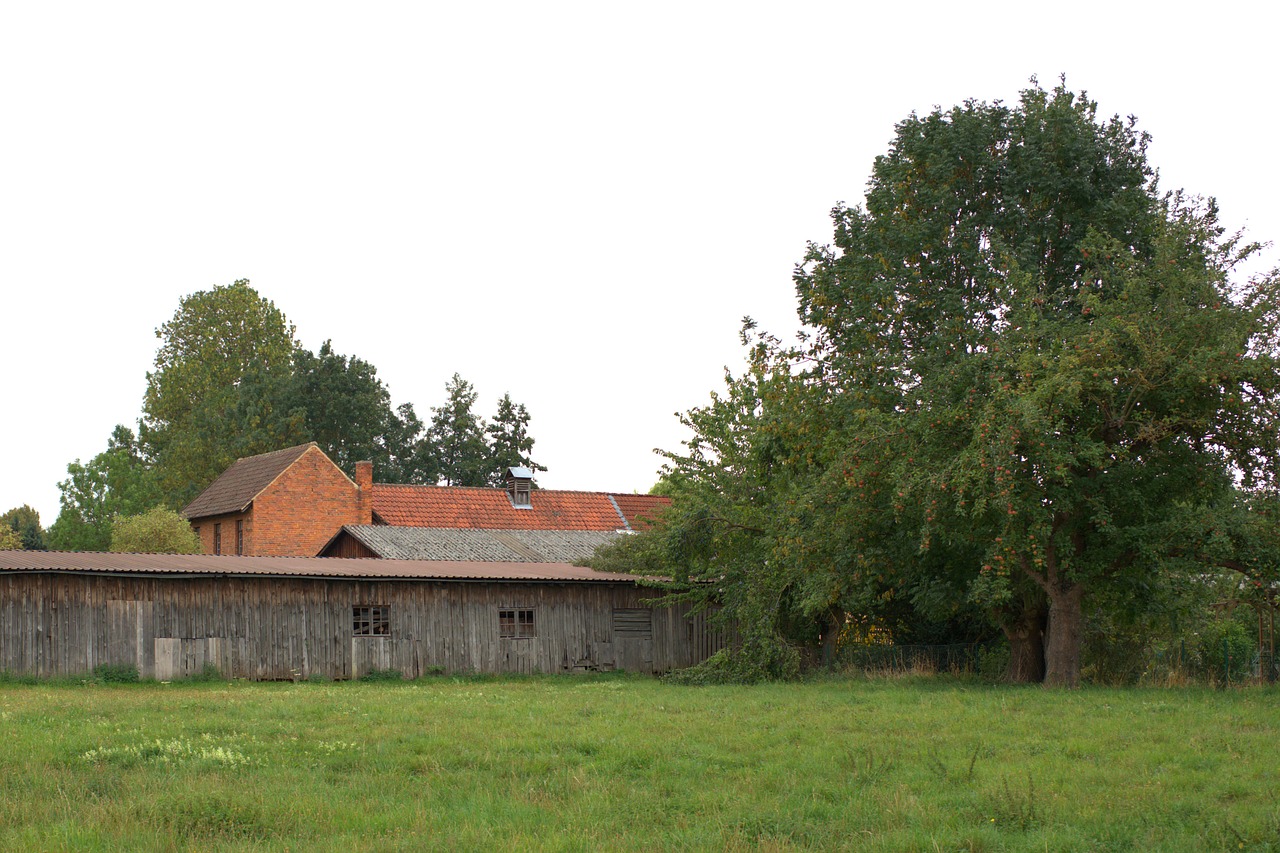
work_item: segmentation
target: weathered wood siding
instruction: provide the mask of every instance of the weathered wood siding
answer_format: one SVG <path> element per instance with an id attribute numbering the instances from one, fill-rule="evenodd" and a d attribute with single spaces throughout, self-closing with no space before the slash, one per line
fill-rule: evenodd
<path id="1" fill-rule="evenodd" d="M 167 679 L 195 674 L 210 663 L 227 676 L 253 679 L 352 678 L 374 669 L 398 669 L 412 678 L 429 672 L 551 672 L 624 669 L 631 671 L 662 672 L 695 664 L 719 649 L 723 641 L 702 616 L 689 617 L 684 609 L 654 608 L 648 639 L 627 628 L 615 637 L 614 610 L 645 608 L 655 592 L 624 583 L 528 583 L 202 577 L 175 578 L 54 573 L 25 573 L 0 575 L 0 670 L 46 676 L 87 673 L 100 664 L 133 664 L 144 677 Z M 389 606 L 388 635 L 353 636 L 353 607 Z M 499 610 L 534 610 L 537 636 L 524 638 L 499 637 Z"/>

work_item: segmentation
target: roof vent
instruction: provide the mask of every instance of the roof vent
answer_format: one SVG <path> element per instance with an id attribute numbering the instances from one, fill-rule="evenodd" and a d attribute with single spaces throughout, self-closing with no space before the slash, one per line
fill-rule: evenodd
<path id="1" fill-rule="evenodd" d="M 531 469 L 521 466 L 507 468 L 506 490 L 513 506 L 518 509 L 531 509 L 531 497 L 533 474 Z"/>

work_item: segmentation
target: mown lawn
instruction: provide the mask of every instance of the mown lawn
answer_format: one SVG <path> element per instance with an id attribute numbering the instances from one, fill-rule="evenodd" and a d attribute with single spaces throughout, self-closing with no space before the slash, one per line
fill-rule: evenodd
<path id="1" fill-rule="evenodd" d="M 640 677 L 422 680 L 414 683 L 270 684 L 0 685 L 0 850 L 28 849 L 502 849 L 637 850 L 670 849 L 1038 850 L 1280 850 L 1280 690 L 1259 688 L 1225 691 L 1088 689 L 1067 693 L 954 680 L 838 680 L 752 687 L 682 687 Z"/>

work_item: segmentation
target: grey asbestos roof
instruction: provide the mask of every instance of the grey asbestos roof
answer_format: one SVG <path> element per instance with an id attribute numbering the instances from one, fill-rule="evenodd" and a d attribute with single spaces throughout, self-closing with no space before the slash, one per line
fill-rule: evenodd
<path id="1" fill-rule="evenodd" d="M 494 562 L 569 563 L 592 556 L 599 546 L 615 540 L 620 534 L 612 531 L 498 530 L 401 527 L 381 525 L 347 525 L 342 529 L 382 558 L 402 560 L 450 560 Z"/>
<path id="2" fill-rule="evenodd" d="M 498 562 L 358 559 L 307 557 L 271 557 L 36 551 L 0 551 L 0 574 L 20 572 L 48 572 L 164 575 L 173 577 L 218 576 L 302 577 L 322 578 L 540 582 L 593 582 L 636 583 L 635 576 L 597 571 L 564 563 Z"/>

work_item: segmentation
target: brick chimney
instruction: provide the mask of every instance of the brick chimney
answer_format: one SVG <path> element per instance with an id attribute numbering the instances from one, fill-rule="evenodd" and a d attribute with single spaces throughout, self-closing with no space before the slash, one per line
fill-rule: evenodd
<path id="1" fill-rule="evenodd" d="M 355 481 L 358 489 L 357 502 L 357 523 L 364 525 L 372 524 L 372 494 L 373 484 L 372 461 L 357 461 L 355 465 Z"/>

